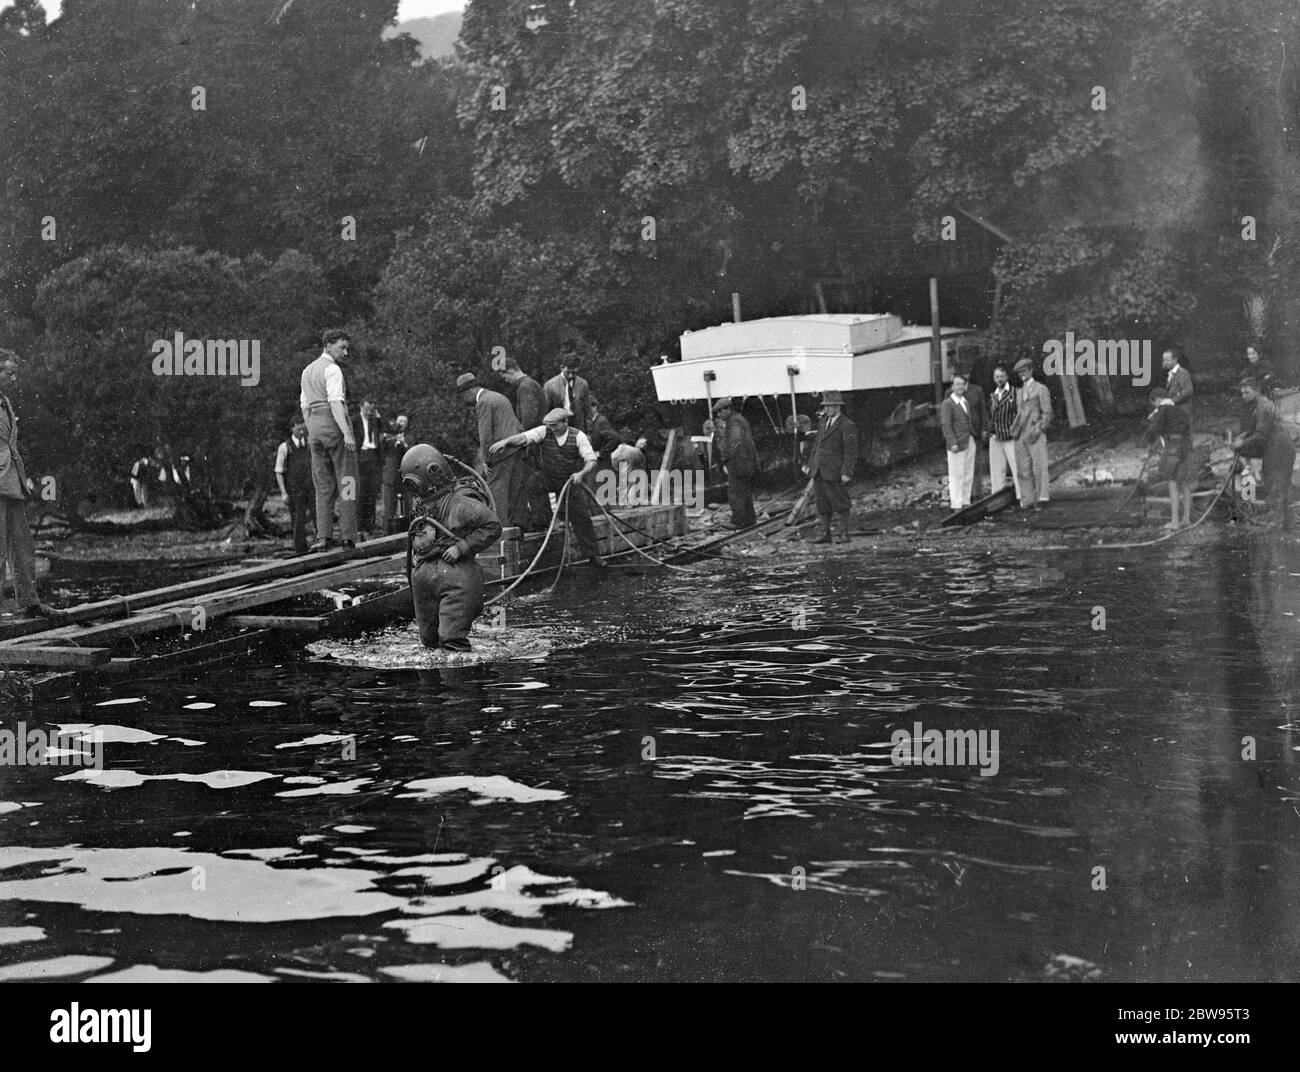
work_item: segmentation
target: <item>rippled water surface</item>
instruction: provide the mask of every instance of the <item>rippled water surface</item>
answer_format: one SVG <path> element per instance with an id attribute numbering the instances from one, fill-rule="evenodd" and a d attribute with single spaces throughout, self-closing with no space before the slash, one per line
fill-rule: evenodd
<path id="1" fill-rule="evenodd" d="M 0 766 L 0 979 L 499 980 L 1005 980 L 1089 975 L 1111 980 L 1300 979 L 1300 790 L 1295 692 L 1300 556 L 1293 547 L 1235 537 L 1217 545 L 1111 553 L 840 555 L 708 565 L 685 575 L 633 569 L 576 577 L 512 603 L 506 624 L 527 639 L 519 660 L 408 669 L 345 665 L 304 652 L 141 682 L 112 680 L 0 694 L 2 723 L 104 736 L 104 768 Z M 890 735 L 914 728 L 998 731 L 998 768 L 894 765 Z M 360 652 L 373 663 L 414 648 L 390 632 Z"/>

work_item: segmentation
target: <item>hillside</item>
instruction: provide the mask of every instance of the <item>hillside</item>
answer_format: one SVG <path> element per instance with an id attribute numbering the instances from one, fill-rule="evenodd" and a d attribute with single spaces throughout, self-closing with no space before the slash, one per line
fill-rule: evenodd
<path id="1" fill-rule="evenodd" d="M 408 20 L 399 23 L 385 32 L 385 36 L 392 36 L 403 32 L 408 33 L 420 43 L 422 55 L 426 58 L 451 58 L 454 54 L 454 43 L 459 36 L 463 19 L 463 12 L 450 12 L 438 16 Z"/>

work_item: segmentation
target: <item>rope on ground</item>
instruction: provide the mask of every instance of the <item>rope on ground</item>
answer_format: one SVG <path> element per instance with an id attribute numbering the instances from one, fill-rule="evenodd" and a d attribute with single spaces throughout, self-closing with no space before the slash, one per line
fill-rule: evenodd
<path id="1" fill-rule="evenodd" d="M 1207 508 L 1196 521 L 1182 528 L 1171 531 L 1162 536 L 1146 541 L 1109 544 L 1085 545 L 1078 547 L 1043 548 L 1040 550 L 1112 550 L 1141 548 L 1156 545 L 1188 532 L 1202 523 L 1210 514 L 1219 500 L 1231 485 L 1236 473 L 1236 463 L 1239 457 L 1238 452 L 1234 451 L 1227 477 Z"/>
<path id="2" fill-rule="evenodd" d="M 644 558 L 664 568 L 691 575 L 691 570 L 669 564 L 650 555 L 637 545 L 633 544 L 623 531 L 622 524 L 619 519 L 614 517 L 586 486 L 581 484 L 581 489 L 587 493 L 606 517 L 610 520 L 615 530 L 625 543 Z"/>

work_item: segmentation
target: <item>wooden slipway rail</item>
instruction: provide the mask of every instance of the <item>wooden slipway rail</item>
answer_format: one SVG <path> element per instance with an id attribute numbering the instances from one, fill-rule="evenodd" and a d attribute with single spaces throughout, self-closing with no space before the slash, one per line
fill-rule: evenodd
<path id="1" fill-rule="evenodd" d="M 275 636 L 312 636 L 343 625 L 379 624 L 393 617 L 411 617 L 414 612 L 412 594 L 403 577 L 407 535 L 401 534 L 364 542 L 354 552 L 337 549 L 259 565 L 68 609 L 65 621 L 25 620 L 0 625 L 0 667 L 40 667 L 134 673 L 201 665 L 246 652 Z M 536 557 L 535 572 L 540 575 L 558 569 L 565 554 L 562 536 L 540 553 L 542 536 L 507 527 L 498 547 L 477 556 L 488 585 L 508 584 Z M 636 545 L 661 543 L 685 534 L 685 509 L 680 503 L 628 508 L 631 523 L 641 530 L 625 534 Z M 397 586 L 327 612 L 275 608 L 282 603 L 368 578 L 400 579 Z M 620 556 L 627 544 L 605 517 L 592 520 L 600 553 L 612 557 Z M 123 641 L 153 636 L 154 654 L 123 653 Z M 173 651 L 161 634 L 173 629 L 190 635 L 185 644 Z M 210 639 L 201 635 L 219 621 L 225 634 Z"/>
<path id="2" fill-rule="evenodd" d="M 1080 457 L 1092 450 L 1111 445 L 1136 434 L 1143 427 L 1143 423 L 1126 422 L 1107 427 L 1067 452 L 1049 465 L 1050 479 L 1055 480 L 1073 467 Z M 960 510 L 946 516 L 937 523 L 939 527 L 970 524 L 1016 503 L 1014 482 L 999 491 L 989 495 Z"/>

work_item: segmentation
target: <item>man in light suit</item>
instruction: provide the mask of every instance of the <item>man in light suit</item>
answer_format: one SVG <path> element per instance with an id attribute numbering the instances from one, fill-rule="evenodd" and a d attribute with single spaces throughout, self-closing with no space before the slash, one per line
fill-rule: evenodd
<path id="1" fill-rule="evenodd" d="M 951 390 L 940 407 L 940 423 L 947 446 L 950 504 L 952 510 L 959 510 L 971 504 L 977 454 L 977 436 L 982 429 L 982 415 L 976 415 L 970 402 L 966 397 L 967 381 L 964 375 L 957 373 L 953 378 Z"/>
<path id="2" fill-rule="evenodd" d="M 493 444 L 523 432 L 510 403 L 504 395 L 481 386 L 473 373 L 464 373 L 457 378 L 456 389 L 462 400 L 474 408 L 477 422 L 480 462 L 484 467 L 486 480 L 495 502 L 497 516 L 503 525 L 524 526 L 527 520 L 525 510 L 525 480 L 527 476 L 524 459 L 518 454 L 492 459 L 488 450 Z"/>
<path id="3" fill-rule="evenodd" d="M 588 382 L 577 374 L 581 363 L 580 358 L 572 353 L 562 357 L 560 374 L 546 381 L 543 387 L 547 407 L 567 409 L 573 416 L 569 426 L 586 434 L 590 421 L 590 392 Z"/>
<path id="4" fill-rule="evenodd" d="M 6 561 L 12 574 L 18 604 L 28 618 L 42 617 L 60 620 L 66 615 L 42 603 L 37 595 L 35 553 L 26 506 L 35 492 L 34 484 L 28 477 L 18 443 L 17 419 L 8 396 L 17 385 L 18 357 L 11 351 L 0 348 L 0 595 L 3 591 L 3 574 Z"/>
<path id="5" fill-rule="evenodd" d="M 1052 422 L 1053 412 L 1050 394 L 1045 386 L 1034 379 L 1032 360 L 1025 358 L 1016 363 L 1013 370 L 1021 377 L 1022 385 L 1017 392 L 1017 413 L 1011 429 L 1016 439 L 1016 486 L 1021 508 L 1041 510 L 1049 500 L 1050 477 L 1046 433 Z"/>
<path id="6" fill-rule="evenodd" d="M 858 455 L 858 432 L 856 424 L 842 414 L 843 400 L 840 391 L 825 391 L 822 400 L 823 417 L 820 422 L 810 464 L 803 467 L 804 473 L 813 475 L 820 530 L 813 543 L 831 543 L 831 514 L 839 514 L 843 532 L 837 542 L 848 542 L 851 508 L 849 489 Z"/>

